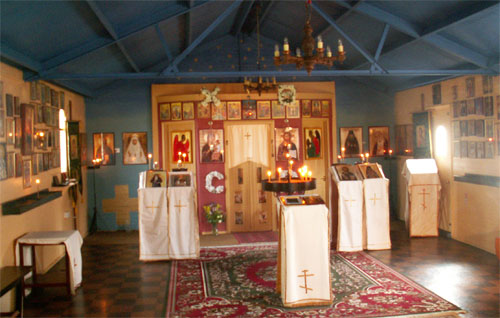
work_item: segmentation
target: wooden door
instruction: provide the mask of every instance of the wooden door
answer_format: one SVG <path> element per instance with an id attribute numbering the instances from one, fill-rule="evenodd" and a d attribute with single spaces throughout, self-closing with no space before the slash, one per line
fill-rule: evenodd
<path id="1" fill-rule="evenodd" d="M 313 175 L 316 179 L 316 190 L 307 191 L 307 193 L 312 193 L 319 194 L 324 200 L 327 206 L 330 198 L 328 194 L 329 182 L 327 182 L 328 176 L 328 171 L 330 159 L 329 124 L 327 118 L 303 118 L 302 124 L 303 130 L 304 160 L 304 164 L 308 166 L 308 170 L 312 171 Z"/>
<path id="2" fill-rule="evenodd" d="M 227 228 L 228 232 L 259 231 L 272 230 L 274 214 L 272 202 L 273 198 L 271 193 L 262 190 L 261 179 L 267 177 L 266 172 L 274 169 L 274 161 L 272 157 L 272 136 L 273 126 L 272 122 L 261 122 L 241 122 L 235 123 L 225 122 L 224 126 L 226 147 L 225 151 L 226 157 L 225 165 L 226 181 L 226 194 Z"/>
<path id="3" fill-rule="evenodd" d="M 441 190 L 439 214 L 439 228 L 440 228 L 446 231 L 451 231 L 451 210 L 450 197 L 451 199 L 452 157 L 451 150 L 452 134 L 450 122 L 450 108 L 448 104 L 440 107 L 433 108 L 431 113 L 432 127 L 433 156 L 436 161 L 441 184 Z M 441 137 L 442 141 L 437 140 Z"/>

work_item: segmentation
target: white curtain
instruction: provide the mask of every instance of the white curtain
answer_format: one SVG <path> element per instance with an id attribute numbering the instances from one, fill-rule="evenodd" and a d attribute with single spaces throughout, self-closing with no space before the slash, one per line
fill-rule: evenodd
<path id="1" fill-rule="evenodd" d="M 267 125 L 261 124 L 250 125 L 232 125 L 226 130 L 226 134 L 228 134 L 228 138 L 234 142 L 227 151 L 226 157 L 229 167 L 234 167 L 239 165 L 242 163 L 249 161 L 268 167 L 270 166 L 269 157 L 269 149 L 268 144 L 270 140 L 268 133 L 268 129 Z"/>

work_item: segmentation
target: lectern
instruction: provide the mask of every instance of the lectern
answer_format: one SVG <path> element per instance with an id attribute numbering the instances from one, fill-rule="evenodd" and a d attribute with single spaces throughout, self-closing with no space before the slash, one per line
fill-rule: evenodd
<path id="1" fill-rule="evenodd" d="M 407 159 L 402 173 L 406 180 L 407 189 L 406 194 L 406 201 L 405 220 L 409 233 L 410 237 L 425 237 L 438 235 L 439 215 L 439 200 L 441 187 L 436 163 L 434 159 Z"/>

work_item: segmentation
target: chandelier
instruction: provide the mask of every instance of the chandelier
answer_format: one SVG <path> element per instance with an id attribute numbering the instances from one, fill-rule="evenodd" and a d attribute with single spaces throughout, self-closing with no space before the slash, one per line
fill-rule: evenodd
<path id="1" fill-rule="evenodd" d="M 270 90 L 276 90 L 277 84 L 274 76 L 271 83 L 267 77 L 264 82 L 260 75 L 256 83 L 253 82 L 251 78 L 244 77 L 244 88 L 247 92 L 248 96 L 252 90 L 256 90 L 260 97 L 262 92 L 266 92 Z M 261 61 L 260 50 L 261 45 L 260 38 L 260 22 L 259 18 L 260 8 L 260 4 L 257 4 L 256 8 L 257 26 L 257 68 L 260 72 L 260 59 Z"/>
<path id="2" fill-rule="evenodd" d="M 326 57 L 321 36 L 317 36 L 317 44 L 316 51 L 314 54 L 315 45 L 315 41 L 312 35 L 313 30 L 310 24 L 311 14 L 311 0 L 306 0 L 306 20 L 304 28 L 304 36 L 301 47 L 304 54 L 303 56 L 300 48 L 296 48 L 296 57 L 290 55 L 290 50 L 288 40 L 286 37 L 284 38 L 283 49 L 283 55 L 280 56 L 279 46 L 275 44 L 274 63 L 277 66 L 288 64 L 296 64 L 297 69 L 304 67 L 309 75 L 314 68 L 315 64 L 320 64 L 329 66 L 330 68 L 335 60 L 341 63 L 345 60 L 345 54 L 341 40 L 338 40 L 338 56 L 333 56 L 329 45 L 326 49 Z"/>

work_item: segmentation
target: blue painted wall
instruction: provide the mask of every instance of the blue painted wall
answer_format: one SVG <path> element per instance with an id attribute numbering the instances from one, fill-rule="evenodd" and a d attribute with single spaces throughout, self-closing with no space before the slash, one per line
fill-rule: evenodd
<path id="1" fill-rule="evenodd" d="M 102 132 L 113 132 L 115 136 L 115 148 L 120 148 L 120 153 L 115 156 L 115 165 L 104 166 L 95 170 L 95 181 L 98 213 L 97 220 L 97 230 L 121 230 L 138 229 L 138 215 L 137 211 L 130 213 L 131 225 L 119 227 L 116 223 L 116 217 L 114 213 L 102 213 L 102 199 L 115 198 L 115 185 L 129 185 L 129 197 L 137 197 L 138 178 L 139 172 L 149 169 L 147 165 L 123 165 L 123 157 L 122 132 L 147 132 L 148 142 L 148 152 L 152 152 L 152 124 L 150 83 L 142 81 L 124 81 L 122 84 L 95 99 L 86 99 L 86 115 L 88 156 L 92 158 L 92 134 Z M 89 227 L 94 213 L 94 195 L 93 184 L 94 170 L 88 170 L 88 199 Z"/>
<path id="2" fill-rule="evenodd" d="M 123 132 L 144 131 L 148 132 L 148 152 L 152 150 L 152 124 L 150 82 L 140 81 L 125 81 L 119 85 L 96 98 L 86 100 L 87 143 L 89 150 L 89 156 L 92 156 L 92 132 L 113 132 L 115 136 L 115 146 L 123 150 L 121 138 Z M 347 79 L 338 79 L 336 83 L 337 127 L 358 126 L 363 126 L 364 130 L 363 142 L 364 150 L 367 152 L 368 126 L 390 126 L 391 149 L 394 144 L 394 96 L 384 94 L 366 85 Z M 97 224 L 99 230 L 125 230 L 138 228 L 138 219 L 137 212 L 131 212 L 131 225 L 124 227 L 117 226 L 114 213 L 102 213 L 102 199 L 115 197 L 114 186 L 128 184 L 129 188 L 129 197 L 137 197 L 138 173 L 147 169 L 147 165 L 131 165 L 123 166 L 122 161 L 122 153 L 116 155 L 115 166 L 106 166 L 95 171 L 96 183 L 97 207 L 98 211 Z M 394 160 L 386 160 L 381 157 L 370 161 L 376 161 L 382 164 L 385 173 L 391 180 L 391 194 L 396 194 L 396 174 Z M 89 226 L 92 219 L 94 203 L 93 178 L 94 170 L 88 170 L 89 186 L 89 212 Z M 395 198 L 391 197 L 391 203 L 396 203 Z M 354 158 L 349 161 L 354 162 Z"/>

